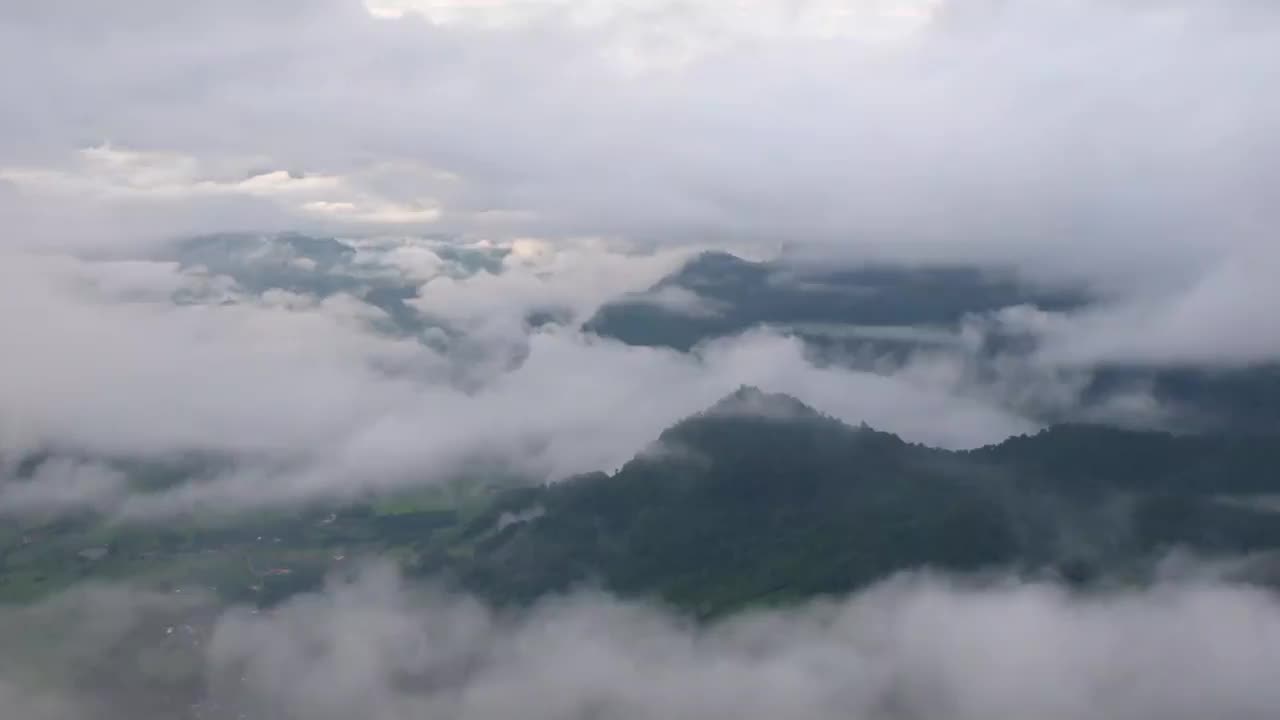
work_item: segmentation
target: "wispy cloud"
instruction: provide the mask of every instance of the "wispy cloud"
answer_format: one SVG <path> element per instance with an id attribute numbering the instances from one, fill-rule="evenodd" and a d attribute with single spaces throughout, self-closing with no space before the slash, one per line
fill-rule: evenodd
<path id="1" fill-rule="evenodd" d="M 1072 720 L 1097 717 L 1133 718 L 1265 717 L 1280 701 L 1269 673 L 1280 658 L 1280 608 L 1268 593 L 1208 579 L 1182 579 L 1115 594 L 1076 594 L 1051 584 L 968 584 L 926 575 L 902 577 L 850 597 L 783 610 L 757 611 L 710 626 L 697 625 L 658 608 L 589 593 L 553 599 L 527 610 L 497 612 L 474 600 L 406 585 L 385 569 L 375 569 L 270 611 L 220 610 L 200 600 L 122 590 L 81 590 L 33 609 L 0 611 L 0 636 L 11 651 L 0 662 L 0 692 L 9 704 L 43 720 L 91 710 L 95 718 L 158 717 L 169 708 L 219 718 L 262 713 L 284 718 L 397 720 L 426 715 L 464 720 L 518 714 L 538 718 L 800 717 L 915 718 L 1051 717 Z M 58 632 L 42 641 L 36 635 L 56 626 Z"/>

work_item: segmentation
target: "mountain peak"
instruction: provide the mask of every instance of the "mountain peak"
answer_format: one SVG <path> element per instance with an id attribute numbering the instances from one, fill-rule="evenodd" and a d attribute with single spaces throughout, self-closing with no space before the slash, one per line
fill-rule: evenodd
<path id="1" fill-rule="evenodd" d="M 754 262 L 723 251 L 705 251 L 690 260 L 677 272 L 658 283 L 657 288 L 673 285 L 690 288 L 722 286 L 763 281 L 769 270 L 766 264 Z"/>
<path id="2" fill-rule="evenodd" d="M 818 412 L 792 396 L 779 393 L 766 393 L 758 387 L 744 384 L 712 405 L 704 414 L 716 416 L 736 416 L 743 415 L 782 419 L 821 416 Z"/>
<path id="3" fill-rule="evenodd" d="M 790 395 L 766 392 L 757 387 L 742 385 L 705 410 L 679 421 L 660 433 L 658 444 L 667 453 L 672 448 L 695 451 L 709 457 L 735 457 L 783 452 L 806 454 L 817 448 L 847 447 L 860 451 L 875 447 L 897 447 L 904 444 L 897 436 L 872 430 L 865 425 L 854 427 L 819 411 Z"/>

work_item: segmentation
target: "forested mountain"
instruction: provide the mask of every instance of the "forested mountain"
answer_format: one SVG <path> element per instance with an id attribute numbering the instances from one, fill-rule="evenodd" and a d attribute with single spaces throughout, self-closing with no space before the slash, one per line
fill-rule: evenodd
<path id="1" fill-rule="evenodd" d="M 526 599 L 581 583 L 599 583 L 619 593 L 655 595 L 702 613 L 719 613 L 747 603 L 770 602 L 855 588 L 898 571 L 924 567 L 962 571 L 1002 568 L 1063 574 L 1077 581 L 1145 570 L 1164 553 L 1177 547 L 1209 553 L 1280 548 L 1280 518 L 1266 502 L 1267 494 L 1280 492 L 1280 446 L 1267 436 L 1186 437 L 1085 426 L 1060 427 L 972 452 L 949 452 L 907 443 L 895 436 L 825 417 L 791 399 L 746 387 L 707 412 L 680 422 L 613 476 L 598 474 L 507 495 L 462 533 L 466 559 L 426 556 L 421 571 L 451 571 L 461 583 L 496 597 Z"/>
<path id="2" fill-rule="evenodd" d="M 1079 306 L 1086 298 L 1078 292 L 1037 290 L 1008 277 L 968 267 L 905 268 L 886 265 L 835 269 L 778 262 L 752 262 L 724 252 L 705 252 L 642 294 L 617 299 L 601 308 L 584 326 L 587 330 L 634 345 L 663 346 L 687 351 L 701 341 L 740 332 L 759 325 L 777 325 L 800 330 L 828 325 L 904 328 L 954 327 L 965 315 L 1025 304 L 1052 309 Z"/>

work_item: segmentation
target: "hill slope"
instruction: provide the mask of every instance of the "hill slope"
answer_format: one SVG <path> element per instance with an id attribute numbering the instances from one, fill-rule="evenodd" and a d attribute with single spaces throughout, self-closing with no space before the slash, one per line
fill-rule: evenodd
<path id="1" fill-rule="evenodd" d="M 790 398 L 744 388 L 704 413 L 677 424 L 613 476 L 598 474 L 508 496 L 461 535 L 472 547 L 462 562 L 426 556 L 421 571 L 452 573 L 461 584 L 495 597 L 521 600 L 591 581 L 620 593 L 655 595 L 702 613 L 718 613 L 747 603 L 770 602 L 854 588 L 901 570 L 926 567 L 962 571 L 1009 567 L 1022 572 L 1054 571 L 1083 581 L 1098 574 L 1136 571 L 1172 547 L 1187 547 L 1205 552 L 1252 551 L 1280 548 L 1280 517 L 1253 500 L 1280 489 L 1280 450 L 1268 438 L 1183 437 L 1100 428 L 1067 427 L 962 454 L 908 444 L 894 435 L 850 426 L 819 414 Z"/>

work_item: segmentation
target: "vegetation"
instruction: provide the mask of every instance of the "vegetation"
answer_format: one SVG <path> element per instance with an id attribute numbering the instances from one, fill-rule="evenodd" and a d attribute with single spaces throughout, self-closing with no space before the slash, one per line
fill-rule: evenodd
<path id="1" fill-rule="evenodd" d="M 1263 437 L 1185 437 L 1102 428 L 1064 427 L 969 453 L 954 453 L 909 444 L 890 434 L 848 426 L 787 399 L 744 388 L 737 397 L 759 395 L 749 405 L 786 408 L 787 413 L 737 414 L 713 411 L 684 421 L 663 434 L 656 448 L 632 461 L 613 476 L 595 475 L 554 485 L 525 497 L 522 506 L 542 508 L 539 518 L 485 539 L 466 563 L 427 558 L 425 572 L 453 571 L 462 585 L 498 598 L 527 599 L 582 583 L 597 583 L 620 593 L 653 595 L 703 614 L 726 612 L 742 605 L 850 590 L 900 570 L 929 567 L 960 571 L 1007 567 L 1022 572 L 1050 571 L 1077 581 L 1140 570 L 1172 548 L 1184 547 L 1205 552 L 1280 549 L 1280 516 L 1246 501 L 1280 489 L 1280 446 Z M 1223 503 L 1223 495 L 1247 499 L 1241 503 Z"/>

